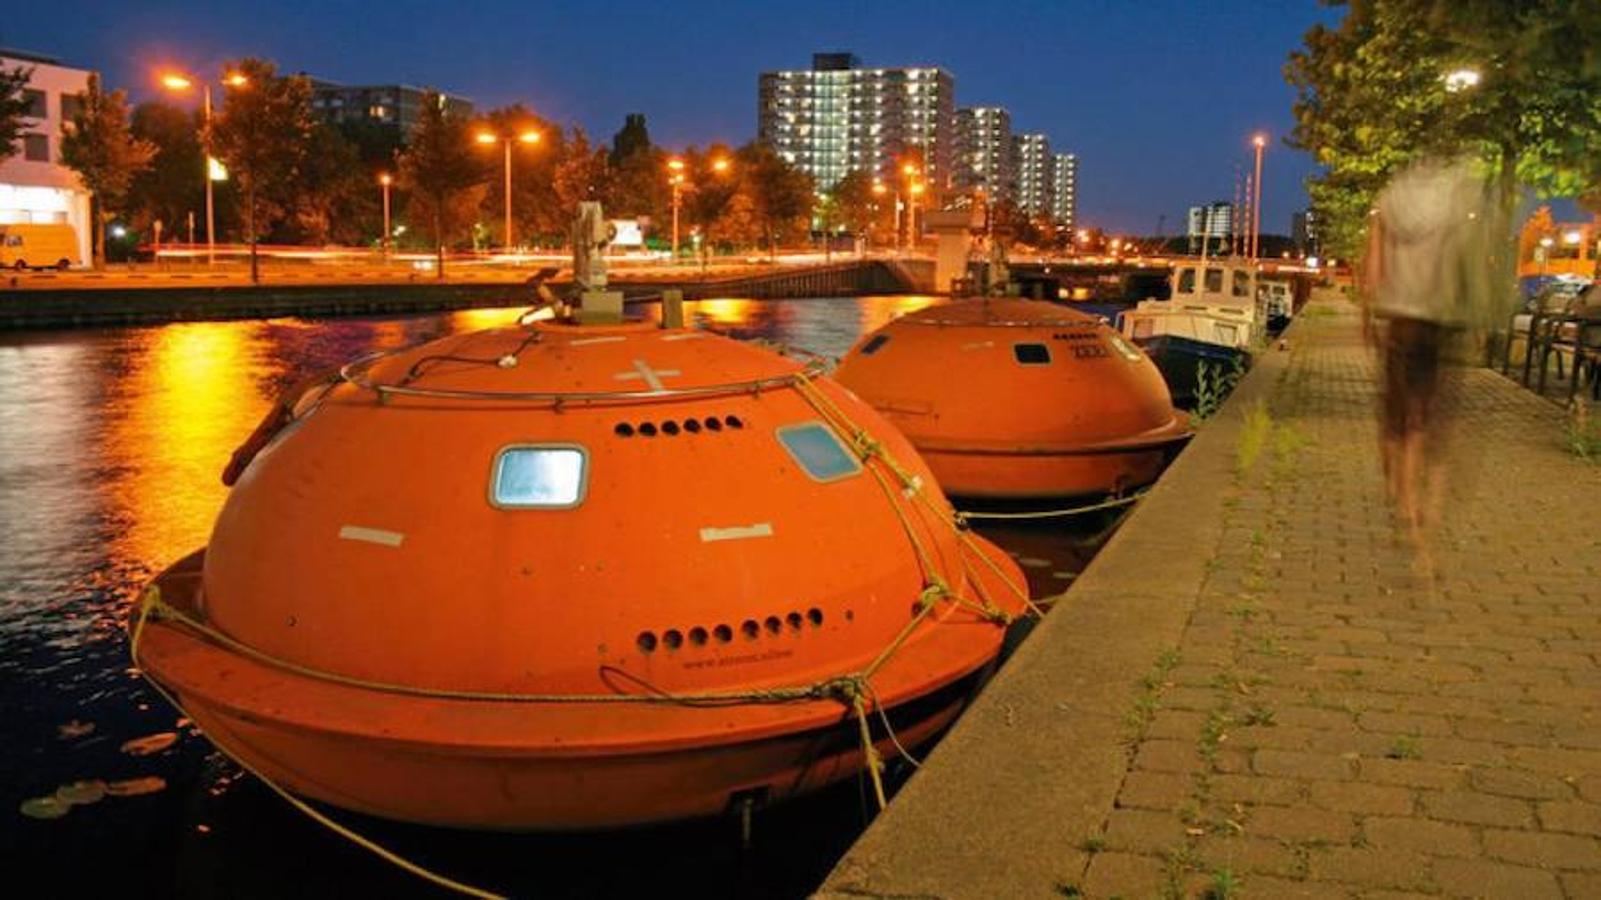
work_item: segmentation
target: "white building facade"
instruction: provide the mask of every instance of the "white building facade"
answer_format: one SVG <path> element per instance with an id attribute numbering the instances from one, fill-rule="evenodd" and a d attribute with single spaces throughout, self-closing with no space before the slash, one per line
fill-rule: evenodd
<path id="1" fill-rule="evenodd" d="M 61 163 L 61 125 L 72 118 L 80 97 L 86 90 L 90 71 L 63 66 L 53 58 L 15 51 L 0 50 L 0 67 L 9 72 L 21 68 L 31 73 L 24 94 L 30 105 L 14 155 L 0 163 L 0 224 L 68 224 L 75 230 L 79 252 L 75 265 L 87 265 L 92 260 L 91 198 L 75 173 Z"/>
<path id="2" fill-rule="evenodd" d="M 1030 218 L 1053 216 L 1054 172 L 1054 159 L 1047 136 L 1039 133 L 1022 133 L 1014 137 L 1014 164 L 1016 175 L 1016 198 L 1019 209 Z"/>
<path id="3" fill-rule="evenodd" d="M 810 70 L 786 70 L 761 73 L 758 88 L 758 137 L 786 160 L 811 175 L 819 191 L 827 190 L 852 171 L 861 171 L 891 184 L 904 157 L 915 156 L 924 159 L 923 177 L 938 190 L 949 184 L 953 153 L 954 78 L 937 67 L 905 68 L 863 68 L 855 56 L 848 53 L 817 53 Z"/>
<path id="4" fill-rule="evenodd" d="M 992 202 L 1015 200 L 1016 186 L 1011 118 L 1007 110 L 1000 107 L 972 107 L 956 110 L 956 130 L 958 150 L 958 163 L 955 175 L 955 188 L 964 194 L 981 192 Z"/>
<path id="5" fill-rule="evenodd" d="M 1055 154 L 1051 175 L 1053 186 L 1051 201 L 1052 217 L 1059 228 L 1072 232 L 1076 227 L 1076 213 L 1077 207 L 1076 192 L 1078 169 L 1078 162 L 1076 154 L 1063 153 Z"/>

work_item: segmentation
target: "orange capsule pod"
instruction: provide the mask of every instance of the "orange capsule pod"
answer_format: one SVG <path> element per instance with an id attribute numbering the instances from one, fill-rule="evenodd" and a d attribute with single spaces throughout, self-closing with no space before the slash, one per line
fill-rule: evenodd
<path id="1" fill-rule="evenodd" d="M 1154 481 L 1172 450 L 1192 435 L 1186 416 L 1175 410 L 1160 372 L 1145 354 L 1095 317 L 1048 303 L 1010 298 L 980 298 L 925 308 L 899 318 L 861 340 L 841 362 L 835 378 L 894 423 L 923 456 L 947 493 L 974 498 L 1012 500 L 1118 492 Z"/>
<path id="2" fill-rule="evenodd" d="M 804 361 L 692 329 L 544 322 L 459 336 L 359 361 L 285 405 L 234 464 L 236 479 L 207 547 L 162 574 L 134 626 L 136 659 L 221 748 L 291 791 L 350 809 L 412 822 L 499 829 L 585 829 L 715 814 L 747 799 L 780 800 L 859 773 L 870 745 L 883 757 L 910 748 L 948 724 L 995 661 L 1007 621 L 1023 609 L 1022 575 L 1002 551 L 953 525 L 950 507 L 915 449 L 873 410 Z"/>

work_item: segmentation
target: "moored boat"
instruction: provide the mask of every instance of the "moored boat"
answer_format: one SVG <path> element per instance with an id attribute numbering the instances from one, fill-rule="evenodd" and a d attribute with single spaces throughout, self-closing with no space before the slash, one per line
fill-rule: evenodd
<path id="1" fill-rule="evenodd" d="M 1265 339 L 1268 320 L 1267 299 L 1259 293 L 1257 268 L 1244 260 L 1203 259 L 1198 263 L 1180 263 L 1173 268 L 1170 298 L 1145 300 L 1118 315 L 1117 326 L 1124 337 L 1144 348 L 1162 372 L 1175 403 L 1187 407 L 1196 402 L 1202 365 L 1210 367 L 1217 377 L 1249 363 L 1251 348 Z"/>
<path id="2" fill-rule="evenodd" d="M 949 505 L 910 442 L 813 364 L 692 329 L 556 317 L 365 358 L 285 401 L 243 453 L 209 544 L 156 578 L 133 625 L 136 662 L 227 752 L 286 790 L 385 818 L 492 829 L 584 829 L 697 816 L 800 794 L 860 772 L 864 762 L 922 743 L 950 721 L 994 662 L 1006 623 L 1023 608 L 1022 575 L 1000 549 L 954 526 Z"/>
<path id="3" fill-rule="evenodd" d="M 1173 449 L 1191 436 L 1186 417 L 1174 410 L 1160 374 L 1144 354 L 1097 318 L 1055 304 L 1011 298 L 975 298 L 927 308 L 899 318 L 860 341 L 841 362 L 835 376 L 900 428 L 927 461 L 947 493 L 980 499 L 1015 500 L 1120 492 L 1155 480 Z"/>

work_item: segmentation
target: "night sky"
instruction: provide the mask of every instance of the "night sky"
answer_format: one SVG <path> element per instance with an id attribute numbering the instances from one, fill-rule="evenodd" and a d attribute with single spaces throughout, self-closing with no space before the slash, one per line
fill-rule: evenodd
<path id="1" fill-rule="evenodd" d="M 1044 131 L 1055 149 L 1080 155 L 1080 219 L 1086 224 L 1146 235 L 1166 216 L 1166 233 L 1179 232 L 1187 205 L 1233 197 L 1237 169 L 1249 168 L 1249 134 L 1261 128 L 1274 137 L 1265 162 L 1263 232 L 1288 232 L 1290 213 L 1306 203 L 1301 181 L 1311 168 L 1307 156 L 1278 142 L 1292 124 L 1293 91 L 1282 81 L 1282 62 L 1310 25 L 1338 18 L 1312 0 L 1083 0 L 1079 2 L 677 3 L 643 0 L 577 3 L 482 0 L 450 4 L 406 0 L 273 3 L 269 1 L 119 2 L 10 3 L 0 22 L 0 46 L 29 49 L 95 70 L 140 101 L 154 95 L 152 72 L 163 62 L 206 71 L 242 54 L 270 57 L 283 69 L 347 83 L 409 83 L 464 94 L 484 108 L 520 101 L 542 115 L 608 140 L 628 112 L 644 112 L 656 142 L 672 147 L 718 140 L 740 144 L 755 135 L 757 74 L 764 70 L 808 67 L 814 50 L 852 50 L 870 67 L 937 65 L 954 72 L 958 105 L 1001 105 L 1011 110 L 1014 131 Z"/>

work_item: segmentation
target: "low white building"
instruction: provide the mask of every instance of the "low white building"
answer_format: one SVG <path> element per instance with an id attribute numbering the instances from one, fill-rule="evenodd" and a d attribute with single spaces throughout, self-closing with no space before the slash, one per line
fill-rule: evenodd
<path id="1" fill-rule="evenodd" d="M 0 48 L 0 67 L 9 72 L 19 68 L 31 72 L 24 96 L 32 103 L 14 154 L 0 163 L 0 224 L 35 223 L 67 223 L 75 229 L 79 251 L 78 265 L 88 265 L 92 256 L 91 200 L 74 171 L 61 164 L 61 124 L 73 117 L 79 97 L 86 89 L 90 71 L 63 66 L 54 58 Z"/>

